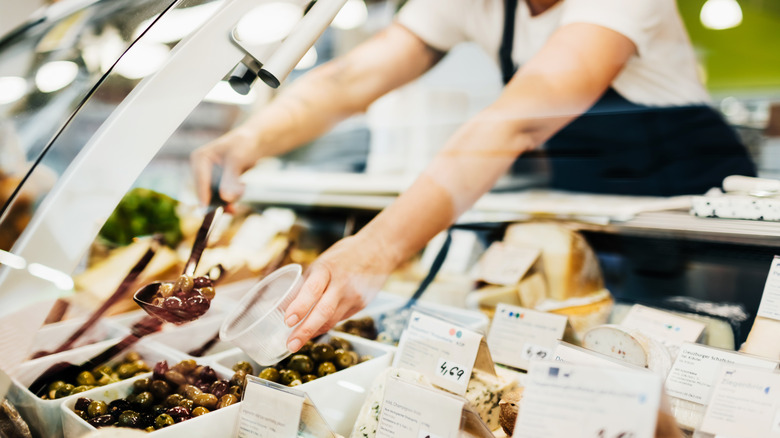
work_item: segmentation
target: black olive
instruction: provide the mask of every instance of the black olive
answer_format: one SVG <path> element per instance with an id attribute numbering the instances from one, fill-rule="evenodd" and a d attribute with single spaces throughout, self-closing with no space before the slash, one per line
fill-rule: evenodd
<path id="1" fill-rule="evenodd" d="M 122 427 L 126 427 L 135 428 L 139 427 L 141 420 L 139 413 L 131 410 L 126 410 L 120 414 L 117 420 L 117 425 Z"/>
<path id="2" fill-rule="evenodd" d="M 90 403 L 92 403 L 92 400 L 88 398 L 83 397 L 79 397 L 81 398 L 78 398 L 74 405 L 74 409 L 77 410 L 82 411 L 86 411 Z"/>
<path id="3" fill-rule="evenodd" d="M 97 428 L 114 424 L 115 420 L 114 420 L 113 416 L 106 414 L 107 415 L 102 415 L 98 417 L 92 418 L 88 421 L 89 424 Z"/>

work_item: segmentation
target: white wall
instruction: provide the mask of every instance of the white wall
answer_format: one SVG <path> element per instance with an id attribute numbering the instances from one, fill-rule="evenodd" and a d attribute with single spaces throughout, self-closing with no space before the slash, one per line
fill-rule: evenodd
<path id="1" fill-rule="evenodd" d="M 22 23 L 35 11 L 44 5 L 46 2 L 42 0 L 0 0 L 0 25 L 0 38 L 12 30 Z"/>

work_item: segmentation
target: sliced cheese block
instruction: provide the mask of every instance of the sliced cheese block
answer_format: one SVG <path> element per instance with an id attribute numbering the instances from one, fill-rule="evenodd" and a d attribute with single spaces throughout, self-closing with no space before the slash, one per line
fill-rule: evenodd
<path id="1" fill-rule="evenodd" d="M 780 321 L 757 316 L 747 338 L 740 351 L 774 360 L 780 360 Z"/>
<path id="2" fill-rule="evenodd" d="M 519 388 L 519 389 L 509 392 L 504 395 L 499 403 L 500 413 L 500 424 L 504 432 L 508 436 L 512 436 L 519 411 L 520 399 L 521 401 L 524 388 Z"/>
<path id="3" fill-rule="evenodd" d="M 530 222 L 510 225 L 507 230 L 504 237 L 504 242 L 516 246 L 541 249 L 541 258 L 548 291 L 548 297 L 557 300 L 564 300 L 569 298 L 587 295 L 603 288 L 603 280 L 601 270 L 595 253 L 580 233 L 561 224 L 549 222 Z"/>
<path id="4" fill-rule="evenodd" d="M 629 363 L 638 366 L 647 368 L 665 378 L 672 366 L 672 358 L 668 349 L 661 343 L 637 331 L 614 325 L 603 325 L 588 330 L 583 337 L 582 346 L 586 348 Z"/>
<path id="5" fill-rule="evenodd" d="M 545 279 L 541 271 L 535 271 L 529 273 L 523 278 L 518 286 L 517 292 L 522 306 L 528 308 L 533 308 L 545 299 L 548 293 Z"/>
<path id="6" fill-rule="evenodd" d="M 500 368 L 496 368 L 497 376 L 478 370 L 473 370 L 465 395 L 465 397 L 474 408 L 491 431 L 500 428 L 500 409 L 499 404 L 502 396 L 506 393 L 518 388 L 518 382 L 516 376 L 510 371 Z"/>
<path id="7" fill-rule="evenodd" d="M 546 300 L 536 306 L 536 310 L 567 316 L 570 323 L 578 339 L 581 339 L 588 330 L 594 327 L 601 325 L 606 324 L 614 305 L 614 301 L 608 290 L 602 288 L 602 290 L 584 297 L 570 299 L 565 301 Z"/>

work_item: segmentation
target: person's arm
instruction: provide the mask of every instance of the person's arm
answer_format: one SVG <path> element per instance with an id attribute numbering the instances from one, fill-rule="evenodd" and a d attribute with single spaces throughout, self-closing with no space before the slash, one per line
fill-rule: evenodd
<path id="1" fill-rule="evenodd" d="M 292 334 L 288 345 L 293 351 L 316 334 L 331 328 L 340 320 L 359 310 L 366 300 L 360 293 L 375 293 L 394 267 L 418 252 L 436 234 L 450 225 L 499 179 L 521 153 L 540 145 L 572 120 L 583 113 L 600 97 L 636 50 L 633 42 L 619 33 L 597 25 L 576 23 L 567 25 L 558 30 L 536 56 L 519 70 L 496 101 L 460 128 L 411 187 L 353 237 L 339 242 L 320 256 L 311 267 L 303 288 L 287 312 L 288 324 L 295 324 L 314 306 L 309 315 Z"/>
<path id="2" fill-rule="evenodd" d="M 198 197 L 203 204 L 209 201 L 213 165 L 218 164 L 224 169 L 219 193 L 226 202 L 236 201 L 243 189 L 238 177 L 254 165 L 260 158 L 277 155 L 289 151 L 318 137 L 346 118 L 363 111 L 373 102 L 386 93 L 420 76 L 438 62 L 442 54 L 430 48 L 417 37 L 400 25 L 394 24 L 343 56 L 320 66 L 297 80 L 268 105 L 241 125 L 207 145 L 194 151 L 191 156 L 191 162 L 195 175 Z"/>

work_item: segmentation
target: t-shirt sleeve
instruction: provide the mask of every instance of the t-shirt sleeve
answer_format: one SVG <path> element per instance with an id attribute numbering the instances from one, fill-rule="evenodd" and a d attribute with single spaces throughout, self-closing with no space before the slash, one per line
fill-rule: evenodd
<path id="1" fill-rule="evenodd" d="M 651 42 L 664 14 L 664 9 L 669 7 L 668 2 L 673 0 L 566 0 L 565 7 L 561 21 L 561 26 L 572 23 L 587 23 L 599 25 L 617 32 L 630 39 L 636 46 L 640 57 L 645 51 Z"/>
<path id="2" fill-rule="evenodd" d="M 395 20 L 416 35 L 432 48 L 445 52 L 462 42 L 466 41 L 465 22 L 465 13 L 466 5 L 463 3 L 475 0 L 408 0 L 398 13 Z"/>

